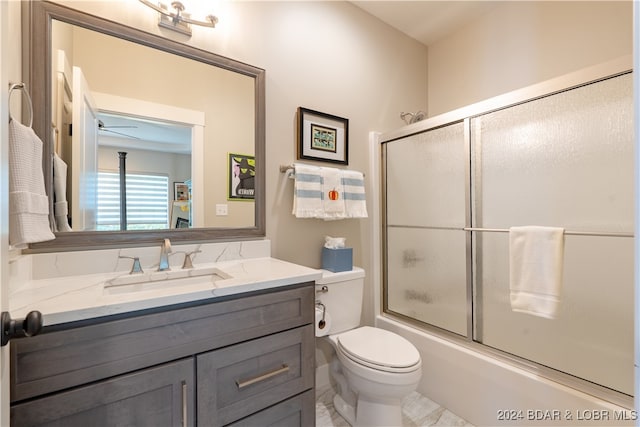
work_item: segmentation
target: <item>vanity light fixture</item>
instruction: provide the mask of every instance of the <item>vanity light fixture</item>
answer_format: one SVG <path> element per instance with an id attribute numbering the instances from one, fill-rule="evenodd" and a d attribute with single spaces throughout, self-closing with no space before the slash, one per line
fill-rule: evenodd
<path id="1" fill-rule="evenodd" d="M 218 18 L 212 14 L 208 15 L 202 20 L 193 19 L 190 13 L 185 12 L 185 5 L 180 1 L 171 1 L 170 5 L 173 10 L 172 12 L 165 4 L 159 2 L 155 2 L 147 0 L 138 0 L 142 3 L 160 13 L 158 25 L 161 27 L 176 31 L 188 36 L 192 36 L 191 24 L 214 28 L 218 22 Z"/>

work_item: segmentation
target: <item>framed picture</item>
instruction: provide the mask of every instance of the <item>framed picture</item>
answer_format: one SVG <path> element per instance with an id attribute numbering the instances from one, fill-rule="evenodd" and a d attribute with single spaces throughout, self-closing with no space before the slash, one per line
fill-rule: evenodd
<path id="1" fill-rule="evenodd" d="M 175 228 L 179 229 L 184 228 L 189 228 L 189 220 L 185 218 L 179 217 L 177 217 L 176 220 L 176 224 Z"/>
<path id="2" fill-rule="evenodd" d="M 174 182 L 174 200 L 179 201 L 185 201 L 189 199 L 189 191 L 188 186 L 186 183 L 182 182 Z"/>
<path id="3" fill-rule="evenodd" d="M 298 108 L 298 159 L 305 159 L 344 164 L 348 165 L 348 119 L 316 111 L 301 107 Z"/>
<path id="4" fill-rule="evenodd" d="M 233 153 L 228 153 L 228 200 L 255 200 L 255 157 L 250 155 L 237 154 Z"/>

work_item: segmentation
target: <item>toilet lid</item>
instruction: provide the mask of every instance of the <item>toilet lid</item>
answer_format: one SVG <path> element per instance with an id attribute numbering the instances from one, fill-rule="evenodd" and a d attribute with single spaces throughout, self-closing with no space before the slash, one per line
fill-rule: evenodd
<path id="1" fill-rule="evenodd" d="M 340 334 L 337 338 L 339 346 L 347 356 L 356 361 L 373 368 L 392 372 L 403 371 L 407 368 L 411 368 L 420 363 L 420 355 L 416 348 L 406 339 L 394 333 L 382 329 L 365 326 Z"/>

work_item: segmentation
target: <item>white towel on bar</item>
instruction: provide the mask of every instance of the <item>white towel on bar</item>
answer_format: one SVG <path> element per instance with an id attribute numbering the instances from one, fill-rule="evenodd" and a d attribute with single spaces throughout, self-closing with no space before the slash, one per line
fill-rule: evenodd
<path id="1" fill-rule="evenodd" d="M 553 227 L 526 226 L 509 228 L 510 270 L 510 297 L 512 310 L 533 315 L 552 319 L 556 317 L 559 304 L 562 285 L 564 244 L 564 229 Z"/>
<path id="2" fill-rule="evenodd" d="M 297 218 L 321 218 L 324 214 L 324 210 L 322 196 L 322 178 L 319 167 L 300 164 L 294 164 L 294 186 L 293 213 Z"/>
<path id="3" fill-rule="evenodd" d="M 31 128 L 24 125 L 15 120 L 10 120 L 9 125 L 9 205 L 10 209 L 9 226 L 9 243 L 19 249 L 26 248 L 29 243 L 35 243 L 54 239 L 55 237 L 50 228 L 49 215 L 49 201 L 45 191 L 42 163 L 43 144 Z"/>
<path id="4" fill-rule="evenodd" d="M 322 218 L 328 220 L 345 219 L 345 208 L 344 191 L 342 183 L 342 171 L 335 168 L 325 167 L 321 167 L 322 185 L 323 192 L 322 196 L 323 202 L 323 213 Z"/>
<path id="5" fill-rule="evenodd" d="M 345 216 L 348 218 L 364 218 L 368 217 L 366 205 L 366 198 L 364 182 L 364 175 L 362 172 L 349 170 L 342 170 L 342 182 L 344 191 L 345 211 Z"/>

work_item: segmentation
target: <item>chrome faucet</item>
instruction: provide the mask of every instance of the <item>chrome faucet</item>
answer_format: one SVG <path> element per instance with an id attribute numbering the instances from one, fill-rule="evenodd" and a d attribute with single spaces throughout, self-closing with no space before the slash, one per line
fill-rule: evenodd
<path id="1" fill-rule="evenodd" d="M 164 239 L 163 244 L 162 242 L 158 271 L 166 271 L 170 270 L 168 255 L 172 252 L 171 244 L 169 239 Z"/>
<path id="2" fill-rule="evenodd" d="M 133 261 L 132 267 L 129 274 L 139 274 L 144 273 L 143 269 L 142 269 L 139 257 L 125 256 L 120 255 L 119 258 L 128 259 L 132 259 Z"/>

